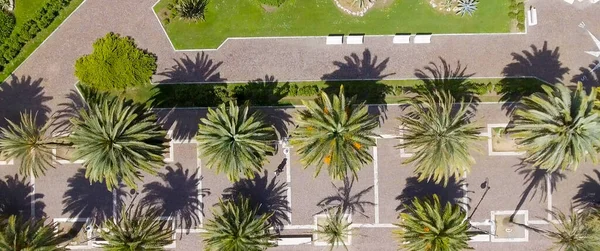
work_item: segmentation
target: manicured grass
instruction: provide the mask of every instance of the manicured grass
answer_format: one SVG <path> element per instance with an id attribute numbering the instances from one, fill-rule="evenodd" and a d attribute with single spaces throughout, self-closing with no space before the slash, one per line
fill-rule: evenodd
<path id="1" fill-rule="evenodd" d="M 256 0 L 220 0 L 210 2 L 207 8 L 205 21 L 195 23 L 175 18 L 171 20 L 169 24 L 164 25 L 172 42 L 177 49 L 207 48 L 217 48 L 227 37 L 286 36 L 319 36 L 334 34 L 364 33 L 368 35 L 378 34 L 415 33 L 429 32 L 434 33 L 501 33 L 510 32 L 510 19 L 507 14 L 509 10 L 509 0 L 481 1 L 476 12 L 473 17 L 460 17 L 453 14 L 440 13 L 429 5 L 429 0 L 396 0 L 390 5 L 384 8 L 373 8 L 363 17 L 355 17 L 344 13 L 334 4 L 333 0 L 289 0 L 273 12 L 266 12 Z M 161 0 L 153 9 L 162 17 L 170 0 Z"/>
<path id="2" fill-rule="evenodd" d="M 8 64 L 4 66 L 4 70 L 0 74 L 0 81 L 4 81 L 34 50 L 67 18 L 84 0 L 72 0 L 69 6 L 65 7 L 52 23 L 45 29 L 39 32 L 35 38 L 31 40 L 25 45 L 17 56 Z M 15 13 L 17 21 L 17 26 L 15 27 L 15 31 L 19 29 L 19 25 L 28 20 L 34 15 L 37 10 L 43 6 L 46 1 L 40 0 L 16 0 L 16 4 Z"/>
<path id="3" fill-rule="evenodd" d="M 302 100 L 313 99 L 320 90 L 330 93 L 339 91 L 339 85 L 343 84 L 347 96 L 357 96 L 357 100 L 372 104 L 385 104 L 398 103 L 401 99 L 415 95 L 409 91 L 422 82 L 419 80 L 383 80 L 381 81 L 354 81 L 332 82 L 319 81 L 305 82 L 251 83 L 193 84 L 162 84 L 131 88 L 124 91 L 114 91 L 113 94 L 129 98 L 144 104 L 153 99 L 154 106 L 160 108 L 185 107 L 202 107 L 215 106 L 227 100 L 235 99 L 239 102 L 249 101 L 253 106 L 277 106 L 300 105 Z M 482 102 L 500 102 L 501 95 L 497 93 L 501 85 L 513 85 L 517 83 L 537 87 L 542 83 L 536 79 L 470 79 L 469 81 L 477 86 L 474 91 Z M 301 88 L 316 89 L 312 92 L 300 91 Z M 294 91 L 290 91 L 292 86 L 299 87 Z"/>

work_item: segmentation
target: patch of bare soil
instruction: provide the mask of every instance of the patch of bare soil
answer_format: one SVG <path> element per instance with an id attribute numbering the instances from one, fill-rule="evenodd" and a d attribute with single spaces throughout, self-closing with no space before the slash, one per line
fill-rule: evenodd
<path id="1" fill-rule="evenodd" d="M 275 12 L 278 8 L 279 7 L 269 5 L 261 4 L 261 6 L 266 12 L 270 13 Z"/>
<path id="2" fill-rule="evenodd" d="M 432 7 L 438 11 L 446 14 L 450 14 L 455 12 L 458 1 L 459 0 L 423 0 L 425 1 Z"/>
<path id="3" fill-rule="evenodd" d="M 374 5 L 373 8 L 379 9 L 383 9 L 391 6 L 395 1 L 396 0 L 377 0 Z"/>
<path id="4" fill-rule="evenodd" d="M 355 0 L 338 0 L 338 1 L 342 7 L 353 12 L 357 12 L 362 10 L 361 9 L 359 6 L 359 4 L 357 0 L 355 3 Z M 365 4 L 368 4 L 369 0 L 365 0 Z"/>

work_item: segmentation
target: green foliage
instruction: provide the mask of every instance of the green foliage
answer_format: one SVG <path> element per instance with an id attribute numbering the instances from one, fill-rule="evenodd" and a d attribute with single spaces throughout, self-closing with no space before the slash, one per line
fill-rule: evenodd
<path id="1" fill-rule="evenodd" d="M 319 241 L 323 241 L 329 245 L 330 251 L 336 247 L 343 246 L 347 251 L 346 241 L 351 235 L 351 223 L 348 218 L 344 215 L 342 209 L 337 210 L 328 212 L 326 220 L 324 224 L 318 224 L 317 229 L 313 232 L 317 234 Z"/>
<path id="2" fill-rule="evenodd" d="M 34 178 L 44 174 L 48 167 L 53 167 L 53 159 L 52 146 L 55 142 L 54 138 L 50 136 L 48 129 L 51 124 L 50 120 L 44 126 L 38 126 L 37 122 L 36 115 L 29 113 L 22 113 L 20 119 L 20 123 L 18 124 L 8 120 L 8 127 L 0 129 L 2 135 L 0 138 L 0 150 L 7 159 L 15 159 L 20 162 L 19 173 L 25 176 L 33 174 Z"/>
<path id="3" fill-rule="evenodd" d="M 109 190 L 118 187 L 120 180 L 132 188 L 136 189 L 136 180 L 141 180 L 142 175 L 140 171 L 144 171 L 151 174 L 155 174 L 157 169 L 162 167 L 164 157 L 163 154 L 167 148 L 166 131 L 158 125 L 156 116 L 148 108 L 141 104 L 136 104 L 126 99 L 103 95 L 93 102 L 88 101 L 89 109 L 81 109 L 79 116 L 71 119 L 74 129 L 69 138 L 75 149 L 72 156 L 74 160 L 83 160 L 83 165 L 86 169 L 86 177 L 92 182 L 105 182 Z"/>
<path id="4" fill-rule="evenodd" d="M 376 135 L 373 131 L 378 125 L 378 117 L 368 113 L 367 107 L 363 103 L 355 105 L 354 98 L 346 99 L 342 85 L 339 95 L 333 95 L 332 99 L 322 91 L 320 97 L 312 101 L 301 101 L 308 108 L 298 112 L 297 128 L 294 132 L 290 142 L 301 157 L 301 162 L 305 169 L 313 164 L 316 168 L 315 177 L 319 174 L 322 167 L 326 165 L 330 178 L 341 180 L 348 176 L 349 172 L 356 178 L 358 172 L 364 164 L 370 163 L 372 159 L 370 152 L 370 147 L 375 146 L 375 139 Z"/>
<path id="5" fill-rule="evenodd" d="M 0 11 L 4 10 L 5 11 L 9 11 L 10 5 L 10 0 L 0 0 Z"/>
<path id="6" fill-rule="evenodd" d="M 395 232 L 402 250 L 415 251 L 431 250 L 460 251 L 471 248 L 467 244 L 472 234 L 468 232 L 469 226 L 469 222 L 466 218 L 466 212 L 458 205 L 453 205 L 448 202 L 442 206 L 438 197 L 435 193 L 431 198 L 415 198 L 410 205 L 406 205 L 407 211 L 400 214 L 400 222 L 395 225 L 401 228 Z"/>
<path id="7" fill-rule="evenodd" d="M 594 105 L 597 95 L 597 89 L 592 87 L 588 95 L 580 82 L 576 89 L 572 91 L 563 84 L 557 84 L 553 86 L 543 85 L 543 93 L 535 93 L 528 97 L 523 98 L 522 103 L 513 114 L 512 121 L 514 126 L 508 130 L 526 152 L 526 160 L 541 168 L 546 169 L 549 173 L 564 169 L 576 170 L 581 162 L 590 159 L 597 164 L 598 148 L 600 144 L 600 116 Z"/>
<path id="8" fill-rule="evenodd" d="M 60 246 L 62 242 L 61 236 L 63 232 L 57 231 L 58 223 L 45 224 L 46 219 L 30 220 L 25 220 L 20 216 L 16 216 L 12 215 L 6 222 L 0 222 L 0 250 L 5 250 L 16 251 L 20 250 L 51 251 L 61 251 L 68 250 L 64 247 Z"/>
<path id="9" fill-rule="evenodd" d="M 109 243 L 102 246 L 102 250 L 109 251 L 140 250 L 163 250 L 163 247 L 173 242 L 174 230 L 169 221 L 161 220 L 161 211 L 155 208 L 145 208 L 138 205 L 127 209 L 123 209 L 120 214 L 121 218 L 117 220 L 108 220 L 104 221 L 104 229 L 100 231 L 100 236 Z"/>
<path id="10" fill-rule="evenodd" d="M 600 250 L 600 228 L 598 224 L 597 209 L 590 209 L 579 212 L 572 208 L 571 208 L 569 216 L 559 210 L 548 211 L 556 221 L 550 221 L 543 219 L 553 226 L 553 230 L 543 230 L 542 233 L 553 241 L 555 250 L 570 250 L 574 251 L 585 250 Z"/>
<path id="11" fill-rule="evenodd" d="M 415 173 L 420 181 L 427 180 L 432 180 L 436 183 L 443 182 L 444 187 L 452 177 L 459 179 L 465 172 L 469 172 L 471 167 L 476 162 L 470 153 L 471 147 L 475 141 L 479 139 L 479 127 L 470 124 L 471 113 L 470 108 L 471 103 L 460 103 L 459 107 L 454 106 L 455 100 L 447 93 L 434 92 L 402 102 L 412 109 L 407 115 L 399 118 L 402 126 L 402 143 L 397 146 L 403 148 L 415 149 L 415 153 L 403 163 L 415 163 Z"/>
<path id="12" fill-rule="evenodd" d="M 509 0 L 510 2 L 508 16 L 517 23 L 517 27 L 520 31 L 524 31 L 525 14 L 523 13 L 525 12 L 523 0 Z"/>
<path id="13" fill-rule="evenodd" d="M 16 21 L 15 17 L 11 12 L 0 10 L 0 44 L 7 38 L 9 37 L 15 27 Z"/>
<path id="14" fill-rule="evenodd" d="M 266 5 L 279 7 L 280 6 L 287 1 L 285 0 L 257 0 L 261 3 Z"/>
<path id="15" fill-rule="evenodd" d="M 129 37 L 122 37 L 118 34 L 112 33 L 108 33 L 105 37 L 101 38 L 94 42 L 94 50 L 92 54 L 86 55 L 78 59 L 75 64 L 75 74 L 80 81 L 93 87 L 100 90 L 122 89 L 128 87 L 139 86 L 148 84 L 157 67 L 156 62 L 156 56 L 137 47 L 133 39 Z"/>
<path id="16" fill-rule="evenodd" d="M 273 142 L 277 139 L 273 127 L 265 123 L 262 116 L 258 112 L 250 113 L 247 105 L 240 107 L 236 105 L 232 100 L 227 104 L 221 104 L 215 111 L 209 107 L 207 117 L 201 119 L 197 135 L 198 147 L 200 154 L 206 158 L 206 164 L 208 168 L 215 169 L 219 172 L 224 172 L 231 181 L 239 181 L 241 174 L 248 178 L 254 178 L 254 172 L 261 172 L 263 164 L 266 162 L 266 154 L 274 152 Z"/>
<path id="17" fill-rule="evenodd" d="M 204 21 L 205 17 L 205 11 L 208 4 L 210 0 L 175 0 L 173 10 L 180 17 L 185 19 L 196 20 L 194 21 L 200 20 Z"/>
<path id="18" fill-rule="evenodd" d="M 271 214 L 258 215 L 257 208 L 251 208 L 248 199 L 244 198 L 239 199 L 226 201 L 227 202 L 220 201 L 218 205 L 220 213 L 213 209 L 214 219 L 209 219 L 204 228 L 207 232 L 202 234 L 205 250 L 212 251 L 230 250 L 231 251 L 261 251 L 276 245 L 272 241 L 276 240 L 277 236 L 270 232 L 268 220 Z"/>

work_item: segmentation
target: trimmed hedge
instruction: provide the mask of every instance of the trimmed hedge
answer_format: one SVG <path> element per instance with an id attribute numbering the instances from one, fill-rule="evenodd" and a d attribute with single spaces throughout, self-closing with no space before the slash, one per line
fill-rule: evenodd
<path id="1" fill-rule="evenodd" d="M 41 9 L 39 9 L 33 17 L 25 22 L 18 30 L 13 31 L 0 47 L 0 71 L 4 70 L 4 65 L 10 63 L 20 52 L 25 44 L 26 44 L 32 39 L 43 29 L 49 26 L 56 18 L 63 9 L 70 4 L 71 0 L 48 0 Z"/>
<path id="2" fill-rule="evenodd" d="M 0 10 L 0 43 L 3 43 L 5 39 L 9 37 L 13 30 L 16 23 L 16 21 L 15 17 L 11 12 Z"/>

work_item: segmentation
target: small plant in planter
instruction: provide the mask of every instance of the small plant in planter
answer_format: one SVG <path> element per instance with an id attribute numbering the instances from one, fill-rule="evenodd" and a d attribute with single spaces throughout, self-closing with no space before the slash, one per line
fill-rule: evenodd
<path id="1" fill-rule="evenodd" d="M 457 9 L 456 14 L 461 16 L 465 16 L 463 15 L 467 14 L 470 16 L 474 15 L 473 14 L 477 9 L 477 4 L 480 2 L 477 0 L 459 0 L 457 4 Z"/>
<path id="2" fill-rule="evenodd" d="M 317 228 L 313 233 L 317 242 L 329 246 L 331 251 L 335 247 L 343 246 L 347 250 L 347 245 L 350 244 L 352 232 L 351 229 L 351 216 L 345 213 L 340 209 L 334 211 L 330 211 L 325 215 L 319 215 L 315 216 L 315 221 Z"/>

